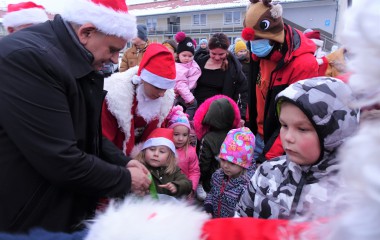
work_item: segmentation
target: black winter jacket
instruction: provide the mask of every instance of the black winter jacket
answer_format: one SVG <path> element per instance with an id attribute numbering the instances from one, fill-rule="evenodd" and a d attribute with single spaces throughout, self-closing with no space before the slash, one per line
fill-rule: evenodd
<path id="1" fill-rule="evenodd" d="M 51 231 L 72 231 L 78 227 L 79 223 L 93 214 L 99 197 L 113 197 L 122 196 L 129 192 L 131 185 L 130 172 L 124 167 L 128 160 L 118 149 L 101 135 L 100 117 L 102 102 L 105 95 L 103 88 L 103 77 L 92 70 L 92 55 L 81 46 L 76 38 L 69 34 L 68 27 L 58 14 L 54 20 L 27 28 L 5 37 L 0 42 L 0 178 L 0 231 L 20 232 L 38 226 Z"/>
<path id="2" fill-rule="evenodd" d="M 228 55 L 228 68 L 225 75 L 224 84 L 221 94 L 225 95 L 233 99 L 238 104 L 240 111 L 242 119 L 245 119 L 248 97 L 248 83 L 246 78 L 242 70 L 242 67 L 238 59 L 230 53 Z M 196 61 L 200 67 L 202 72 L 207 61 L 210 57 L 209 55 L 200 55 Z M 203 86 L 198 85 L 195 89 L 195 97 L 197 94 L 197 90 Z"/>

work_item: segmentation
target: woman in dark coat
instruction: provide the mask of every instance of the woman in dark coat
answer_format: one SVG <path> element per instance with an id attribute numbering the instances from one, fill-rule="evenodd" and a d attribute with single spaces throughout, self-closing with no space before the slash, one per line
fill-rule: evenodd
<path id="1" fill-rule="evenodd" d="M 199 106 L 208 98 L 220 94 L 226 95 L 234 100 L 238 104 L 242 120 L 245 120 L 245 116 L 247 103 L 248 89 L 248 85 L 247 80 L 242 71 L 242 66 L 235 56 L 228 51 L 229 43 L 228 37 L 223 33 L 215 33 L 210 39 L 208 44 L 209 54 L 201 56 L 195 59 L 200 67 L 202 72 L 202 74 L 197 82 L 197 86 L 195 90 L 194 94 Z"/>

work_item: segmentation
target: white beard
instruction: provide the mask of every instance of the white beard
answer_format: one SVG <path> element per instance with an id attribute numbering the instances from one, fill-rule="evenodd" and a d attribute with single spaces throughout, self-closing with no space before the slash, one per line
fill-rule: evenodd
<path id="1" fill-rule="evenodd" d="M 137 107 L 137 111 L 136 109 L 138 115 L 144 118 L 144 120 L 148 123 L 152 120 L 159 117 L 160 112 L 163 98 L 161 97 L 160 97 L 156 99 L 151 99 L 148 97 L 146 95 L 143 88 L 143 84 L 141 84 L 137 87 L 136 92 L 136 98 L 138 103 Z"/>

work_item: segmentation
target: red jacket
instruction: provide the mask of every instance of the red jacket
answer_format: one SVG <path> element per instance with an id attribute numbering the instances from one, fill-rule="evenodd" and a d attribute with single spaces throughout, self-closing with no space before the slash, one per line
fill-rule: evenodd
<path id="1" fill-rule="evenodd" d="M 275 98 L 277 94 L 293 83 L 297 81 L 318 76 L 319 66 L 314 56 L 315 48 L 315 44 L 309 39 L 304 36 L 302 32 L 289 26 L 284 23 L 285 37 L 285 43 L 288 49 L 287 51 L 278 62 L 276 66 L 270 75 L 270 80 L 268 84 L 268 90 L 266 96 L 256 96 L 259 97 L 265 97 L 265 102 L 264 111 L 260 111 L 261 106 L 257 106 L 258 114 L 263 114 L 264 124 L 263 123 L 265 148 L 264 149 L 265 158 L 270 159 L 277 156 L 283 155 L 284 151 L 280 140 L 278 139 L 280 126 L 276 113 Z M 260 65 L 265 63 L 265 59 Z"/>

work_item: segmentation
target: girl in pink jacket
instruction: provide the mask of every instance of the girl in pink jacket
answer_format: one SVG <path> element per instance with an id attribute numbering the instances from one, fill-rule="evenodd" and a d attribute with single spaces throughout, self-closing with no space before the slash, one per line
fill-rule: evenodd
<path id="1" fill-rule="evenodd" d="M 200 66 L 195 62 L 194 57 L 195 42 L 183 32 L 178 32 L 175 37 L 175 38 L 178 43 L 177 49 L 176 70 L 176 83 L 174 88 L 176 95 L 176 104 L 181 104 L 185 109 L 185 113 L 189 114 L 189 120 L 192 120 L 196 110 L 197 106 L 197 102 L 193 94 L 193 90 L 195 89 L 197 81 L 201 74 Z"/>
<path id="2" fill-rule="evenodd" d="M 168 123 L 167 127 L 174 130 L 174 142 L 178 159 L 178 165 L 182 171 L 188 178 L 192 183 L 192 193 L 187 198 L 192 199 L 200 178 L 200 172 L 199 163 L 195 147 L 190 144 L 190 140 L 189 136 L 190 132 L 190 126 L 189 121 L 181 106 L 174 106 L 168 116 Z"/>

